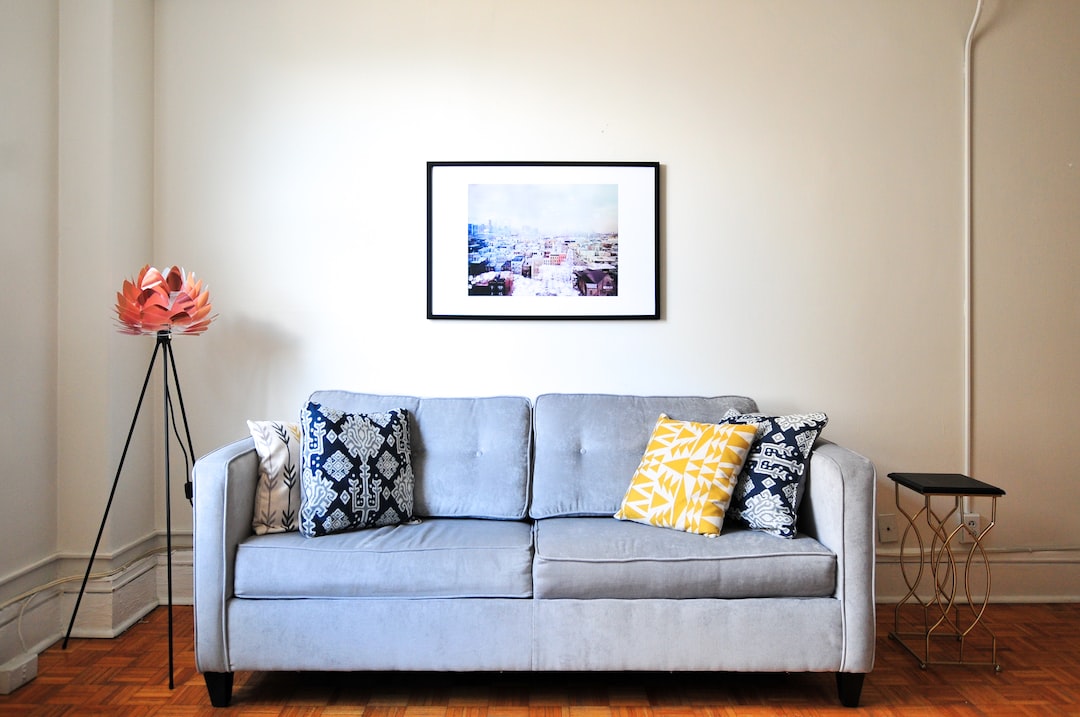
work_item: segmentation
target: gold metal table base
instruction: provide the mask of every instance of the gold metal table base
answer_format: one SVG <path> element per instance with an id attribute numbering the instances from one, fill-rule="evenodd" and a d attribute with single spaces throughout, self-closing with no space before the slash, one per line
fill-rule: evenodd
<path id="1" fill-rule="evenodd" d="M 983 541 L 996 522 L 997 494 L 978 493 L 992 500 L 990 519 L 980 531 L 973 531 L 958 519 L 952 528 L 947 527 L 952 519 L 962 517 L 961 498 L 967 493 L 924 492 L 924 506 L 913 516 L 903 509 L 900 498 L 901 482 L 895 482 L 896 507 L 907 520 L 900 542 L 900 559 L 901 569 L 908 592 L 894 608 L 894 630 L 888 635 L 916 658 L 923 669 L 930 665 L 989 665 L 999 672 L 1003 669 L 997 659 L 997 638 L 983 620 L 990 597 L 991 569 Z M 980 595 L 972 588 L 972 572 L 981 566 L 985 573 L 985 585 Z M 932 536 L 928 551 L 917 527 L 918 521 L 924 518 Z M 927 600 L 917 592 L 925 579 L 931 582 L 932 596 Z M 964 532 L 972 542 L 957 549 L 953 545 Z M 990 660 L 972 659 L 972 653 L 985 654 L 988 637 Z M 933 498 L 950 498 L 944 508 L 935 508 Z M 902 629 L 902 612 L 915 613 L 907 622 L 908 629 Z M 909 542 L 917 549 L 917 561 L 908 558 Z M 917 564 L 913 576 L 908 569 Z"/>

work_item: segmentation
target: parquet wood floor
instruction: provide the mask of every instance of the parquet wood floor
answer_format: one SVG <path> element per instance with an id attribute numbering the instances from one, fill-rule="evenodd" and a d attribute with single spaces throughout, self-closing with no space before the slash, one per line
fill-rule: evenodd
<path id="1" fill-rule="evenodd" d="M 161 607 L 117 639 L 73 639 L 65 652 L 58 643 L 39 656 L 38 678 L 10 695 L 0 697 L 0 715 L 40 717 L 114 715 L 169 717 L 219 716 L 282 717 L 360 715 L 367 717 L 702 717 L 868 715 L 887 717 L 980 717 L 990 715 L 1080 715 L 1080 604 L 991 605 L 986 618 L 999 637 L 1000 674 L 985 666 L 933 666 L 923 671 L 912 657 L 887 636 L 892 626 L 892 607 L 879 606 L 876 666 L 865 682 L 860 709 L 845 709 L 838 704 L 832 674 L 504 674 L 364 674 L 330 673 L 237 674 L 232 708 L 218 711 L 210 706 L 201 676 L 194 668 L 191 607 L 175 607 L 175 690 L 167 687 L 167 610 Z"/>

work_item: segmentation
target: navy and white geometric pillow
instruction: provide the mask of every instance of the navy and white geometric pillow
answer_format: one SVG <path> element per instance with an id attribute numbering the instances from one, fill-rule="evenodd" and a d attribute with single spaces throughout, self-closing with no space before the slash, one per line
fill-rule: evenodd
<path id="1" fill-rule="evenodd" d="M 794 538 L 796 534 L 797 511 L 804 491 L 806 471 L 814 444 L 828 420 L 824 412 L 783 416 L 767 416 L 759 414 L 735 414 L 724 417 L 723 422 L 757 426 L 757 436 L 740 475 L 729 511 L 730 515 L 751 528 L 785 538 Z"/>
<path id="2" fill-rule="evenodd" d="M 347 412 L 310 402 L 303 411 L 301 420 L 303 437 L 302 460 L 300 532 L 308 538 L 358 529 L 399 524 L 412 520 L 414 485 L 407 410 L 403 409 L 379 413 L 360 414 Z"/>

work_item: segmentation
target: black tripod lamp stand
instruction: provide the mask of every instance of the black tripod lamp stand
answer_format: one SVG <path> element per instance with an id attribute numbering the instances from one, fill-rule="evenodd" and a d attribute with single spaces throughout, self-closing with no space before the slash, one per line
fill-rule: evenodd
<path id="1" fill-rule="evenodd" d="M 191 274 L 186 276 L 181 268 L 171 267 L 164 273 L 146 265 L 135 282 L 125 281 L 123 289 L 117 296 L 117 312 L 122 332 L 137 335 L 155 334 L 156 341 L 100 525 L 68 626 L 62 649 L 67 647 L 101 541 L 125 461 L 158 356 L 162 357 L 162 380 L 164 451 L 164 486 L 165 496 L 168 616 L 169 688 L 174 689 L 173 567 L 172 552 L 170 426 L 179 443 L 185 459 L 185 495 L 190 503 L 193 496 L 193 487 L 188 466 L 195 457 L 172 346 L 172 334 L 197 334 L 204 331 L 212 320 L 208 290 Z M 177 425 L 170 387 L 170 377 L 179 406 L 185 435 L 182 439 Z"/>

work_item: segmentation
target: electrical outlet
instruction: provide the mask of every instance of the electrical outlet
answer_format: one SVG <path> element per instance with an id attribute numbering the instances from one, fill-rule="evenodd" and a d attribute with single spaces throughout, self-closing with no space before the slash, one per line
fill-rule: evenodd
<path id="1" fill-rule="evenodd" d="M 982 532 L 982 525 L 981 516 L 977 513 L 967 513 L 963 515 L 963 525 L 960 534 L 961 543 L 969 544 L 974 542 L 975 538 Z"/>
<path id="2" fill-rule="evenodd" d="M 897 542 L 899 538 L 897 522 L 897 518 L 895 514 L 879 514 L 878 519 L 878 540 L 882 543 L 890 543 Z"/>
<path id="3" fill-rule="evenodd" d="M 0 695 L 9 694 L 32 680 L 37 676 L 38 660 L 36 654 L 25 653 L 0 666 Z"/>

